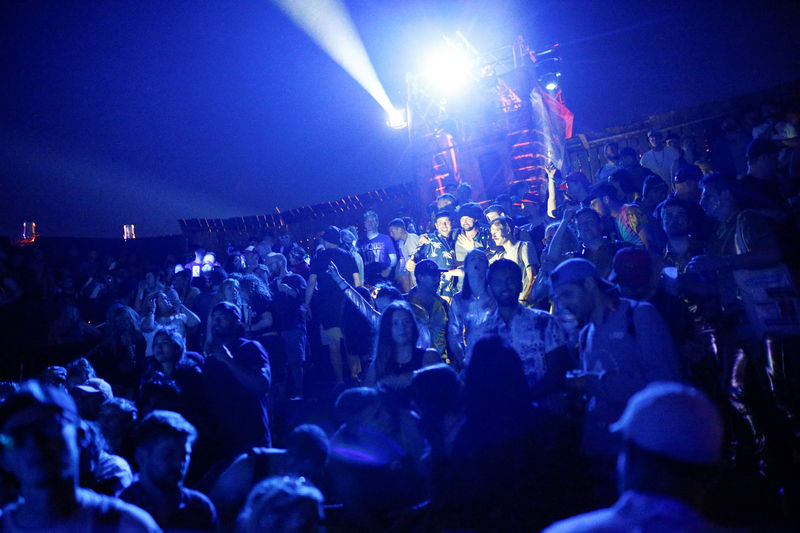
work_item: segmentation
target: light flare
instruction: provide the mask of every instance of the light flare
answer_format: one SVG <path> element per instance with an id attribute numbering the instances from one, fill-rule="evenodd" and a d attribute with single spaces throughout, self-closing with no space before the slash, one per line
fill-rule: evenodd
<path id="1" fill-rule="evenodd" d="M 390 117 L 396 111 L 391 102 L 377 75 L 346 7 L 341 0 L 273 0 L 274 4 L 295 24 L 309 36 L 312 40 L 361 85 L 386 112 Z"/>

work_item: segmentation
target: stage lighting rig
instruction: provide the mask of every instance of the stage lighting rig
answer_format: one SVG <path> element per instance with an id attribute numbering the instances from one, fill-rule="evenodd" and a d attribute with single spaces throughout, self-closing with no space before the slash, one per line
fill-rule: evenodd
<path id="1" fill-rule="evenodd" d="M 387 125 L 393 129 L 400 130 L 406 128 L 408 124 L 406 118 L 406 109 L 393 109 L 388 115 Z"/>
<path id="2" fill-rule="evenodd" d="M 473 68 L 472 59 L 466 51 L 451 42 L 445 46 L 434 51 L 426 57 L 423 71 L 426 82 L 432 90 L 440 94 L 453 94 L 463 88 L 471 78 Z"/>
<path id="3" fill-rule="evenodd" d="M 555 92 L 559 89 L 561 74 L 560 68 L 562 60 L 559 53 L 558 45 L 556 44 L 550 49 L 540 52 L 531 52 L 531 58 L 534 63 L 537 81 L 542 88 L 551 93 Z"/>

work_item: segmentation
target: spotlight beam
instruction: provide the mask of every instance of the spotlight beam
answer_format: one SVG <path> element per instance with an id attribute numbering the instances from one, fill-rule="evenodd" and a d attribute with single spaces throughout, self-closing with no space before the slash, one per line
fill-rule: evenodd
<path id="1" fill-rule="evenodd" d="M 275 5 L 296 25 L 308 35 L 312 40 L 361 85 L 390 116 L 396 113 L 385 90 L 380 82 L 346 7 L 341 0 L 272 0 Z"/>

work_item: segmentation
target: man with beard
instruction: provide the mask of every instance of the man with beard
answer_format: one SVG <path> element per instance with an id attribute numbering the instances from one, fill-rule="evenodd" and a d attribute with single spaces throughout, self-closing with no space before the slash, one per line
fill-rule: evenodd
<path id="1" fill-rule="evenodd" d="M 271 370 L 268 355 L 260 342 L 243 338 L 243 328 L 240 308 L 228 302 L 221 302 L 213 308 L 211 315 L 211 335 L 207 342 L 204 376 L 209 422 L 213 428 L 208 437 L 215 440 L 217 458 L 229 458 L 255 445 L 270 445 L 271 441 L 267 410 L 267 398 L 271 383 Z"/>
<path id="2" fill-rule="evenodd" d="M 520 357 L 530 390 L 532 400 L 536 400 L 545 407 L 556 408 L 546 398 L 562 390 L 566 371 L 570 365 L 570 359 L 567 347 L 567 337 L 556 318 L 549 313 L 539 310 L 527 308 L 520 304 L 519 297 L 523 287 L 521 270 L 517 264 L 507 259 L 498 259 L 490 265 L 487 275 L 487 289 L 497 302 L 497 309 L 488 316 L 485 321 L 475 327 L 468 340 L 467 352 L 464 363 L 468 367 L 474 346 L 481 338 L 491 335 L 497 335 L 508 341 Z"/>
<path id="3" fill-rule="evenodd" d="M 498 250 L 490 259 L 490 264 L 502 259 L 509 259 L 519 266 L 522 273 L 522 287 L 518 297 L 520 303 L 527 306 L 535 276 L 534 272 L 538 272 L 539 264 L 535 249 L 528 241 L 519 241 L 514 238 L 511 220 L 506 217 L 498 217 L 491 223 L 490 228 L 491 235 Z"/>
<path id="4" fill-rule="evenodd" d="M 624 241 L 635 246 L 642 246 L 655 253 L 659 253 L 663 245 L 662 240 L 656 230 L 658 229 L 652 217 L 647 215 L 640 207 L 634 204 L 624 204 L 616 188 L 611 183 L 600 183 L 594 186 L 590 195 L 591 207 L 596 210 L 601 217 L 601 221 L 606 225 L 611 224 L 611 233 L 615 233 Z M 608 231 L 603 232 L 608 235 Z"/>
<path id="5" fill-rule="evenodd" d="M 696 226 L 692 223 L 691 212 L 691 204 L 672 196 L 660 205 L 660 214 L 662 227 L 667 237 L 667 243 L 664 256 L 666 261 L 669 265 L 677 267 L 679 273 L 684 273 L 691 258 L 703 254 L 703 242 L 689 232 Z"/>
<path id="6" fill-rule="evenodd" d="M 266 266 L 270 275 L 269 287 L 273 296 L 274 308 L 273 312 L 278 331 L 283 341 L 285 360 L 282 364 L 282 371 L 288 371 L 288 397 L 301 397 L 303 392 L 303 363 L 305 359 L 306 343 L 306 328 L 304 304 L 304 296 L 307 285 L 304 279 L 300 275 L 288 272 L 286 258 L 280 253 L 269 253 L 266 258 Z"/>
<path id="7" fill-rule="evenodd" d="M 177 412 L 156 410 L 146 416 L 136 429 L 136 445 L 135 456 L 138 467 L 138 479 L 120 494 L 121 499 L 147 510 L 166 531 L 216 531 L 217 517 L 213 502 L 204 494 L 184 486 L 184 481 L 189 465 L 193 444 L 197 436 L 197 430 Z"/>
<path id="8" fill-rule="evenodd" d="M 597 183 L 607 181 L 609 177 L 612 173 L 620 168 L 620 160 L 619 145 L 615 142 L 605 144 L 603 151 L 604 156 L 607 160 L 607 163 L 600 169 L 598 171 L 595 177 Z"/>
<path id="9" fill-rule="evenodd" d="M 481 249 L 487 252 L 491 245 L 491 237 L 488 231 L 479 225 L 479 221 L 483 218 L 483 212 L 477 203 L 468 203 L 461 205 L 458 209 L 458 214 L 461 230 L 457 234 L 455 246 L 455 254 L 457 263 L 462 265 L 468 252 L 474 249 Z"/>
<path id="10" fill-rule="evenodd" d="M 603 501 L 614 489 L 615 456 L 618 444 L 614 435 L 609 433 L 608 426 L 620 417 L 629 398 L 652 381 L 665 380 L 679 380 L 679 359 L 668 329 L 655 307 L 650 303 L 620 298 L 615 287 L 599 276 L 593 264 L 585 259 L 575 258 L 563 262 L 551 272 L 552 298 L 557 307 L 571 313 L 583 327 L 579 335 L 579 370 L 573 371 L 567 379 L 568 386 L 589 398 L 584 424 L 581 446 L 582 455 L 592 461 L 585 474 L 595 487 L 593 498 Z"/>
<path id="11" fill-rule="evenodd" d="M 604 278 L 610 274 L 612 267 L 612 261 L 615 253 L 625 244 L 619 241 L 614 242 L 602 234 L 602 223 L 600 217 L 596 211 L 590 208 L 578 208 L 573 205 L 564 210 L 563 219 L 553 239 L 553 243 L 560 243 L 569 230 L 570 225 L 574 220 L 577 237 L 580 242 L 581 248 L 573 255 L 591 261 L 597 269 L 600 276 Z"/>

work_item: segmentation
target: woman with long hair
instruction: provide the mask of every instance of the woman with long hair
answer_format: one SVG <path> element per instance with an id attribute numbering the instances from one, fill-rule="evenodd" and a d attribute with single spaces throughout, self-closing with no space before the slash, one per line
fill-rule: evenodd
<path id="1" fill-rule="evenodd" d="M 474 327 L 483 322 L 497 307 L 496 301 L 487 290 L 486 275 L 489 264 L 487 256 L 482 250 L 474 249 L 466 255 L 463 267 L 465 278 L 462 290 L 455 294 L 450 307 L 448 329 L 448 347 L 453 356 L 452 360 L 457 370 L 461 369 L 467 339 Z"/>
<path id="2" fill-rule="evenodd" d="M 263 281 L 253 274 L 245 274 L 239 282 L 239 290 L 243 304 L 242 313 L 246 338 L 261 340 L 260 337 L 267 335 L 277 335 L 271 310 L 272 300 L 269 288 Z"/>
<path id="3" fill-rule="evenodd" d="M 108 310 L 104 327 L 105 339 L 97 346 L 89 352 L 86 356 L 102 377 L 111 383 L 116 394 L 132 393 L 138 387 L 140 378 L 144 370 L 147 341 L 140 328 L 140 318 L 133 309 L 121 304 L 113 304 Z"/>
<path id="4" fill-rule="evenodd" d="M 426 366 L 440 362 L 439 352 L 432 348 L 424 349 L 417 347 L 420 329 L 413 311 L 409 304 L 403 301 L 395 301 L 386 308 L 381 317 L 379 327 L 374 359 L 367 372 L 366 381 L 368 385 L 373 386 L 380 382 L 390 382 L 401 387 L 409 384 L 414 371 Z"/>
<path id="5" fill-rule="evenodd" d="M 153 355 L 150 359 L 148 368 L 142 379 L 143 384 L 160 374 L 178 384 L 181 393 L 173 407 L 199 428 L 204 426 L 203 407 L 206 400 L 203 388 L 203 371 L 205 360 L 201 354 L 186 349 L 186 340 L 177 330 L 161 327 L 156 329 L 153 339 Z"/>
<path id="6" fill-rule="evenodd" d="M 151 333 L 159 326 L 174 328 L 185 336 L 187 328 L 193 328 L 200 324 L 200 318 L 182 303 L 175 288 L 170 287 L 155 292 L 149 297 L 146 309 L 146 313 L 141 323 L 142 332 Z"/>

